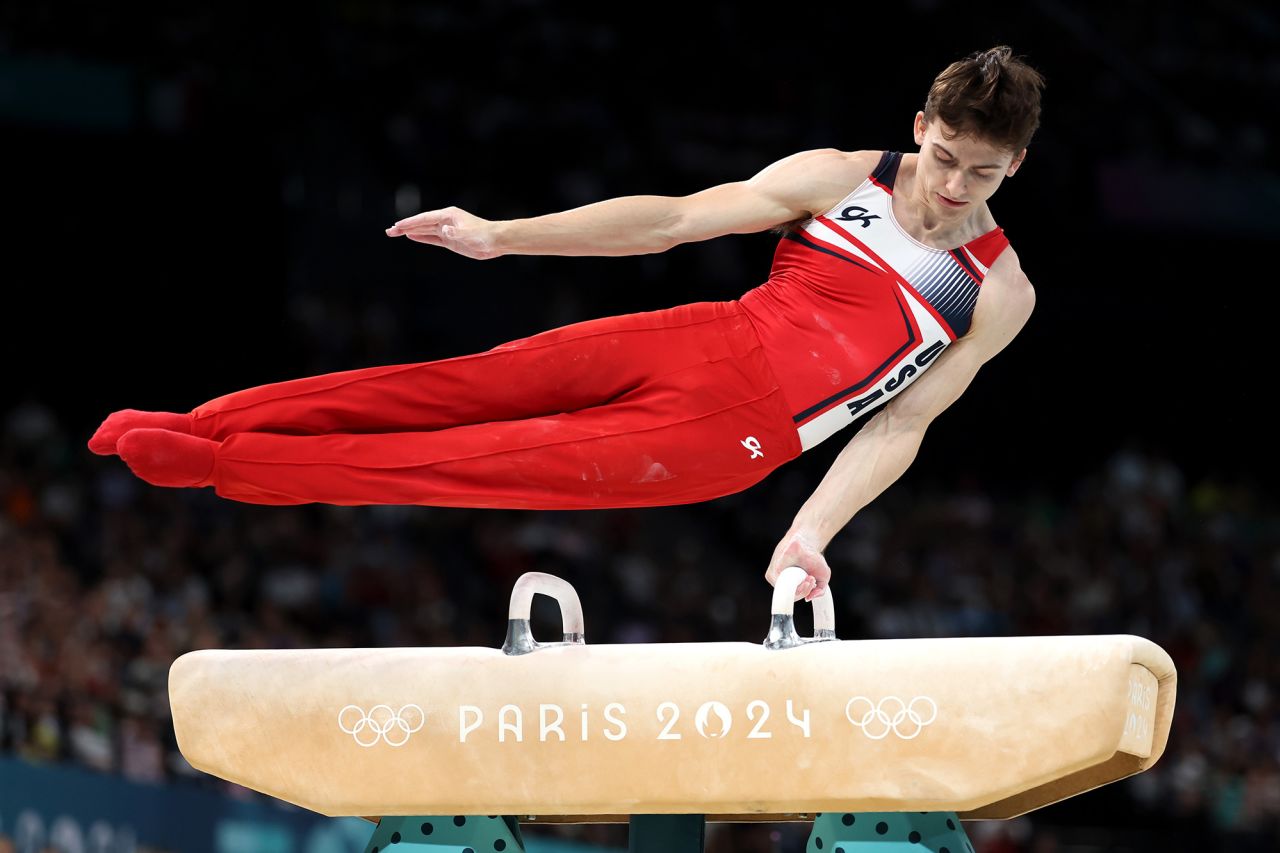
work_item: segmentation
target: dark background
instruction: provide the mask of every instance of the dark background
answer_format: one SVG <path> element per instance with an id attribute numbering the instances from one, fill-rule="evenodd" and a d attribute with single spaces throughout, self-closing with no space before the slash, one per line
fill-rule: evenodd
<path id="1" fill-rule="evenodd" d="M 864 516 L 893 526 L 900 571 L 891 580 L 855 558 L 867 528 L 856 527 L 833 562 L 836 582 L 912 610 L 917 600 L 947 599 L 952 522 L 947 510 L 979 494 L 1005 522 L 971 531 L 983 555 L 1026 533 L 1034 513 L 1067 552 L 1077 531 L 1076 567 L 1041 589 L 1034 559 L 1018 575 L 1045 614 L 1093 571 L 1128 589 L 1094 620 L 1021 622 L 1010 598 L 975 633 L 1140 632 L 1177 654 L 1189 698 L 1189 731 L 1205 734 L 1246 707 L 1267 747 L 1238 746 L 1276 780 L 1273 271 L 1263 253 L 1280 231 L 1275 105 L 1280 94 L 1280 19 L 1273 4 L 847 3 L 750 10 L 732 2 L 587 7 L 544 2 L 129 5 L 12 2 L 0 8 L 1 485 L 10 531 L 34 554 L 46 542 L 75 579 L 74 603 L 135 563 L 158 591 L 177 582 L 141 557 L 178 518 L 191 525 L 183 573 L 218 578 L 217 553 L 245 552 L 260 575 L 274 548 L 323 563 L 323 548 L 303 542 L 329 520 L 313 507 L 263 510 L 199 495 L 128 485 L 120 460 L 92 457 L 83 444 L 109 412 L 123 408 L 186 411 L 215 395 L 308 374 L 466 354 L 568 322 L 703 300 L 733 299 L 766 279 L 777 236 L 726 237 L 628 259 L 509 256 L 479 263 L 383 230 L 411 213 L 453 205 L 493 220 L 549 213 L 628 194 L 682 195 L 746 178 L 783 156 L 813 147 L 914 151 L 910 125 L 934 75 L 967 53 L 1006 43 L 1046 76 L 1042 124 L 1025 163 L 989 203 L 1037 290 L 1037 311 L 1017 338 L 932 427 L 911 470 Z M 771 548 L 852 433 L 846 430 L 745 494 L 698 507 L 560 514 L 424 509 L 403 527 L 361 510 L 346 513 L 355 538 L 400 537 L 410 578 L 458 564 L 484 577 L 453 597 L 457 618 L 429 633 L 361 626 L 381 600 L 347 598 L 339 640 L 348 643 L 498 645 L 460 632 L 464 618 L 499 626 L 510 579 L 524 567 L 563 572 L 581 586 L 591 621 L 649 626 L 640 639 L 754 639 L 739 623 L 683 629 L 652 609 L 612 600 L 628 573 L 617 549 L 660 563 L 682 529 L 685 568 L 739 584 L 743 602 L 758 602 Z M 483 544 L 533 523 L 582 531 L 615 570 L 607 575 L 566 556 Z M 1151 553 L 1179 554 L 1196 616 L 1183 625 L 1142 583 L 1160 584 Z M 1 578 L 30 640 L 37 573 L 10 542 Z M 846 636 L 919 636 L 957 624 L 911 621 L 880 627 L 865 600 L 849 598 Z M 1106 819 L 1135 807 L 1119 793 L 1100 792 L 1059 810 L 1058 824 Z M 228 645 L 314 643 L 320 635 L 224 627 L 204 639 Z M 1197 682 L 1182 666 L 1219 649 L 1238 663 L 1222 681 Z M 211 557 L 200 526 L 278 526 L 276 539 L 228 534 Z M 1157 518 L 1153 553 L 1124 535 L 1138 506 Z M 263 621 L 257 594 L 224 597 L 242 625 Z M 1152 787 L 1150 827 L 1179 827 Z M 1207 831 L 1213 797 L 1177 813 Z M 202 639 L 177 640 L 152 654 L 158 667 Z M 121 668 L 149 641 L 141 628 L 117 654 Z M 1242 705 L 1237 688 L 1260 679 L 1267 701 Z"/>

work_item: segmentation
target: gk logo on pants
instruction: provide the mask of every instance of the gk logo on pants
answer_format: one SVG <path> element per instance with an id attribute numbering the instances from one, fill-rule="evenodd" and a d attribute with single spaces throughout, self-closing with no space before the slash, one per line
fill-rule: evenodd
<path id="1" fill-rule="evenodd" d="M 749 436 L 740 442 L 745 447 L 750 450 L 753 454 L 748 458 L 753 459 L 759 457 L 763 457 L 764 455 L 761 449 L 761 443 L 753 436 Z"/>

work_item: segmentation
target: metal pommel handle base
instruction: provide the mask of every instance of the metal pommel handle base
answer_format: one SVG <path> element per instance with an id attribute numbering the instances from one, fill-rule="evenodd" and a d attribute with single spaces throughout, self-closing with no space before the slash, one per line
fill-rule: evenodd
<path id="1" fill-rule="evenodd" d="M 569 583 L 553 575 L 537 572 L 530 572 L 521 576 L 514 585 L 510 601 L 507 633 L 502 649 L 503 653 L 509 655 L 523 655 L 547 646 L 572 644 L 585 645 L 585 633 L 582 607 L 577 593 Z M 534 594 L 542 594 L 556 599 L 561 607 L 563 636 L 561 643 L 539 643 L 534 639 L 530 624 L 530 613 Z"/>
<path id="2" fill-rule="evenodd" d="M 790 648 L 810 643 L 837 640 L 834 625 L 834 608 L 829 584 L 825 594 L 812 601 L 814 616 L 814 637 L 802 638 L 796 632 L 794 621 L 794 604 L 795 592 L 808 574 L 802 567 L 790 566 L 782 571 L 776 581 L 773 595 L 771 622 L 768 634 L 763 644 L 767 648 L 773 650 Z"/>

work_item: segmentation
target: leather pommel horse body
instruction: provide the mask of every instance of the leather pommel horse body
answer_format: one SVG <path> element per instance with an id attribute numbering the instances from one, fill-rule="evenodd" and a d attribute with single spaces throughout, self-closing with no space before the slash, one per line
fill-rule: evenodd
<path id="1" fill-rule="evenodd" d="M 529 573 L 515 585 L 505 647 L 195 651 L 179 657 L 171 668 L 169 686 L 176 738 L 184 757 L 201 770 L 328 816 L 356 815 L 382 821 L 369 849 L 394 822 L 397 840 L 431 846 L 508 830 L 512 851 L 520 844 L 517 822 L 465 816 L 507 815 L 538 822 L 620 821 L 636 815 L 696 815 L 683 849 L 700 849 L 702 820 L 790 820 L 819 818 L 814 831 L 856 850 L 858 820 L 870 839 L 898 818 L 903 837 L 936 849 L 967 850 L 957 819 L 1009 818 L 1140 772 L 1158 760 L 1166 745 L 1175 700 L 1176 672 L 1169 655 L 1147 639 L 1130 635 L 836 641 L 830 592 L 815 601 L 815 637 L 796 637 L 791 602 L 804 571 L 793 566 L 777 582 L 766 643 L 586 645 L 580 604 L 571 586 L 549 574 Z M 528 631 L 530 603 L 535 592 L 559 599 L 565 623 L 562 642 L 538 644 Z M 637 846 L 633 825 L 633 849 L 679 848 L 671 838 Z"/>

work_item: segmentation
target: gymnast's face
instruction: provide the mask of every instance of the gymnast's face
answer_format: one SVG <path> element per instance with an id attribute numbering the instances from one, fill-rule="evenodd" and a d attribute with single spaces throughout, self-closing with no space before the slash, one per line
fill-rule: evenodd
<path id="1" fill-rule="evenodd" d="M 926 122 L 922 111 L 917 113 L 914 130 L 916 143 L 921 146 L 913 191 L 914 198 L 946 219 L 962 219 L 994 194 L 1004 179 L 1016 173 L 1026 154 L 1025 148 L 1016 154 L 1000 148 L 980 138 L 969 136 L 948 137 L 952 130 L 939 120 Z"/>

